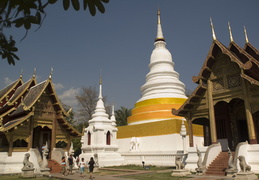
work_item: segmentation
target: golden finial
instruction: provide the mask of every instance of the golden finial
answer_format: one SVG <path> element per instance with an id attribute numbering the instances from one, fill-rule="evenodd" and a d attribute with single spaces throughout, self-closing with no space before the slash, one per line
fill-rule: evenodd
<path id="1" fill-rule="evenodd" d="M 244 27 L 244 31 L 246 43 L 249 43 L 248 37 L 245 25 Z"/>
<path id="2" fill-rule="evenodd" d="M 157 13 L 158 17 L 158 22 L 156 23 L 161 24 L 160 17 L 160 10 L 159 8 Z"/>
<path id="3" fill-rule="evenodd" d="M 99 83 L 102 84 L 102 70 L 100 68 L 100 79 Z"/>
<path id="4" fill-rule="evenodd" d="M 50 76 L 49 74 L 49 79 L 53 78 L 52 77 L 53 71 L 53 67 L 51 67 Z"/>
<path id="5" fill-rule="evenodd" d="M 23 69 L 21 69 L 20 79 L 21 77 L 22 79 L 23 73 Z"/>
<path id="6" fill-rule="evenodd" d="M 34 68 L 33 77 L 36 77 L 36 68 Z"/>
<path id="7" fill-rule="evenodd" d="M 231 29 L 230 24 L 228 21 L 228 27 L 230 35 L 230 42 L 233 42 L 234 41 L 233 38 Z"/>
<path id="8" fill-rule="evenodd" d="M 212 22 L 212 18 L 210 16 L 210 20 L 212 31 L 213 40 L 216 40 L 216 34 L 215 36 L 214 26 Z"/>

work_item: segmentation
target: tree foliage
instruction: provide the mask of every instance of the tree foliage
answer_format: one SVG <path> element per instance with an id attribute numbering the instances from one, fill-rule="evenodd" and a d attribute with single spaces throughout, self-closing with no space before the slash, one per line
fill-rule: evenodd
<path id="1" fill-rule="evenodd" d="M 36 25 L 40 28 L 47 13 L 45 11 L 46 7 L 55 4 L 59 1 L 55 0 L 1 0 L 0 3 L 0 56 L 2 56 L 2 59 L 7 59 L 9 64 L 15 65 L 15 60 L 19 60 L 19 57 L 15 54 L 19 49 L 15 46 L 16 42 L 11 36 L 7 37 L 5 34 L 4 30 L 10 28 L 14 26 L 17 28 L 23 28 L 27 31 L 25 37 L 30 29 L 31 29 L 32 25 Z M 80 10 L 80 5 L 85 10 L 89 9 L 90 14 L 93 16 L 96 14 L 96 8 L 99 12 L 104 13 L 105 9 L 102 3 L 108 3 L 110 0 L 81 0 L 83 1 L 75 0 L 63 0 L 63 6 L 64 10 L 68 10 L 72 6 L 75 11 Z"/>
<path id="2" fill-rule="evenodd" d="M 121 105 L 121 109 L 116 110 L 115 113 L 116 122 L 117 126 L 122 126 L 127 125 L 127 119 L 130 115 L 131 117 L 131 109 L 128 109 L 122 106 Z"/>
<path id="3" fill-rule="evenodd" d="M 92 118 L 92 114 L 93 114 L 96 107 L 96 104 L 98 100 L 98 93 L 96 89 L 97 88 L 91 87 L 87 87 L 89 88 L 83 87 L 82 88 L 81 93 L 76 95 L 76 100 L 77 98 L 79 108 L 77 112 L 78 112 L 77 115 L 78 119 L 81 123 L 79 124 L 83 124 L 85 128 L 88 124 L 88 121 Z"/>
<path id="4" fill-rule="evenodd" d="M 99 94 L 96 88 L 91 86 L 87 88 L 86 87 L 82 87 L 81 93 L 75 96 L 78 102 L 79 109 L 77 111 L 77 117 L 80 125 L 78 126 L 82 126 L 79 128 L 83 128 L 88 126 L 88 121 L 92 119 L 92 114 L 94 113 L 98 99 Z M 108 115 L 110 112 L 110 106 L 106 106 L 105 108 Z M 103 97 L 103 101 L 105 105 L 106 99 L 106 97 Z"/>

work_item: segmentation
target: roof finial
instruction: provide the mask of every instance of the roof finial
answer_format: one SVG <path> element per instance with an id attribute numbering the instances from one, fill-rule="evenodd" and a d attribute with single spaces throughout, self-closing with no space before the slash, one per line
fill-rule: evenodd
<path id="1" fill-rule="evenodd" d="M 52 77 L 53 71 L 53 67 L 51 67 L 50 76 L 49 74 L 49 79 L 53 78 Z"/>
<path id="2" fill-rule="evenodd" d="M 97 98 L 102 99 L 102 77 L 100 73 L 99 89 L 99 97 Z"/>
<path id="3" fill-rule="evenodd" d="M 210 16 L 210 19 L 212 31 L 213 40 L 216 40 L 217 39 L 215 34 L 213 22 L 212 24 L 212 18 Z"/>
<path id="4" fill-rule="evenodd" d="M 20 79 L 21 77 L 22 79 L 23 73 L 23 69 L 21 69 Z"/>
<path id="5" fill-rule="evenodd" d="M 228 21 L 228 25 L 230 36 L 230 42 L 234 42 L 231 29 L 230 24 Z"/>
<path id="6" fill-rule="evenodd" d="M 244 28 L 244 30 L 246 43 L 249 43 L 248 37 L 245 25 Z"/>
<path id="7" fill-rule="evenodd" d="M 100 69 L 100 79 L 99 84 L 102 84 L 102 69 Z"/>
<path id="8" fill-rule="evenodd" d="M 155 41 L 160 41 L 158 40 L 164 41 L 164 39 L 162 29 L 160 17 L 160 11 L 158 8 L 157 17 L 158 15 L 157 26 L 157 36 Z"/>
<path id="9" fill-rule="evenodd" d="M 161 15 L 160 10 L 159 8 L 157 14 L 158 15 L 158 19 L 157 24 L 161 24 L 160 15 Z"/>
<path id="10" fill-rule="evenodd" d="M 34 68 L 33 76 L 35 79 L 36 75 L 36 68 Z"/>

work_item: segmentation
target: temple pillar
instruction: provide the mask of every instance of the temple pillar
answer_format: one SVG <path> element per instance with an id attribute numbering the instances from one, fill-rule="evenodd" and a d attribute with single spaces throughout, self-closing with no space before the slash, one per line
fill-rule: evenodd
<path id="1" fill-rule="evenodd" d="M 10 132 L 9 143 L 8 156 L 12 156 L 13 148 L 13 132 Z"/>
<path id="2" fill-rule="evenodd" d="M 213 90 L 212 82 L 209 79 L 207 82 L 208 85 L 207 92 L 208 107 L 209 111 L 210 128 L 211 138 L 211 142 L 212 144 L 216 144 L 217 142 L 216 126 L 215 123 L 215 113 L 214 109 L 213 98 L 212 94 Z"/>
<path id="3" fill-rule="evenodd" d="M 32 149 L 33 143 L 33 132 L 34 122 L 32 117 L 30 117 L 29 124 L 29 130 L 28 145 L 28 151 L 31 147 Z"/>
<path id="4" fill-rule="evenodd" d="M 244 97 L 244 101 L 246 116 L 247 123 L 248 129 L 249 140 L 250 144 L 257 144 L 257 141 L 255 133 L 254 123 L 251 110 L 250 101 L 250 96 L 249 87 L 248 89 L 249 85 L 247 81 L 245 81 L 242 77 L 241 80 L 242 78 L 243 89 Z"/>
<path id="5" fill-rule="evenodd" d="M 71 145 L 71 138 L 69 136 L 67 145 L 66 149 L 68 153 L 69 152 Z"/>
<path id="6" fill-rule="evenodd" d="M 51 137 L 51 141 L 50 152 L 53 152 L 51 151 L 55 148 L 56 142 L 56 129 L 57 129 L 56 125 L 57 127 L 56 123 L 56 119 L 57 118 L 53 119 L 52 124 Z"/>
<path id="7" fill-rule="evenodd" d="M 191 118 L 192 120 L 191 112 L 188 112 L 188 116 L 186 120 L 188 124 L 188 128 L 189 140 L 189 146 L 192 147 L 194 146 L 193 137 L 193 133 L 192 122 Z"/>
<path id="8" fill-rule="evenodd" d="M 190 147 L 194 147 L 193 137 L 193 133 L 192 122 L 191 120 L 187 120 L 188 124 L 188 128 L 189 140 L 189 145 Z"/>

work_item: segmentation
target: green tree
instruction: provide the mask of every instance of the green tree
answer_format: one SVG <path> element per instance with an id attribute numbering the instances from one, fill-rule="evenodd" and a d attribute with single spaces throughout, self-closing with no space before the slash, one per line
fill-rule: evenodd
<path id="1" fill-rule="evenodd" d="M 81 93 L 77 95 L 76 96 L 76 100 L 77 98 L 79 108 L 77 112 L 78 124 L 78 130 L 79 128 L 82 132 L 83 128 L 84 128 L 88 126 L 88 122 L 91 118 L 92 120 L 92 114 L 94 113 L 98 99 L 99 94 L 96 88 L 91 86 L 87 88 L 86 87 L 82 87 Z M 110 106 L 106 106 L 105 108 L 107 113 L 108 115 L 110 111 Z M 103 99 L 104 105 L 106 101 L 106 97 L 103 97 Z"/>
<path id="2" fill-rule="evenodd" d="M 26 31 L 25 38 L 32 25 L 36 25 L 40 28 L 45 18 L 47 13 L 45 11 L 46 7 L 55 4 L 59 1 L 55 0 L 1 0 L 0 3 L 0 56 L 2 56 L 2 59 L 7 59 L 9 64 L 15 65 L 15 60 L 19 60 L 19 57 L 15 54 L 19 49 L 15 46 L 16 42 L 11 36 L 7 37 L 5 34 L 4 30 L 10 28 L 14 26 L 17 28 L 24 28 Z M 99 12 L 104 13 L 105 9 L 102 3 L 108 3 L 110 0 L 83 0 L 79 2 L 79 0 L 63 0 L 63 6 L 64 10 L 68 10 L 72 6 L 75 11 L 80 10 L 80 6 L 85 10 L 89 9 L 91 15 L 94 16 L 96 13 L 96 7 Z"/>
<path id="3" fill-rule="evenodd" d="M 117 126 L 122 126 L 127 125 L 127 119 L 130 115 L 131 117 L 131 109 L 128 109 L 122 106 L 121 105 L 121 109 L 116 110 L 115 113 L 116 122 Z"/>
<path id="4" fill-rule="evenodd" d="M 80 155 L 81 153 L 81 149 L 82 145 L 81 142 L 81 137 L 77 137 L 72 139 L 74 150 L 74 155 L 75 157 Z"/>

